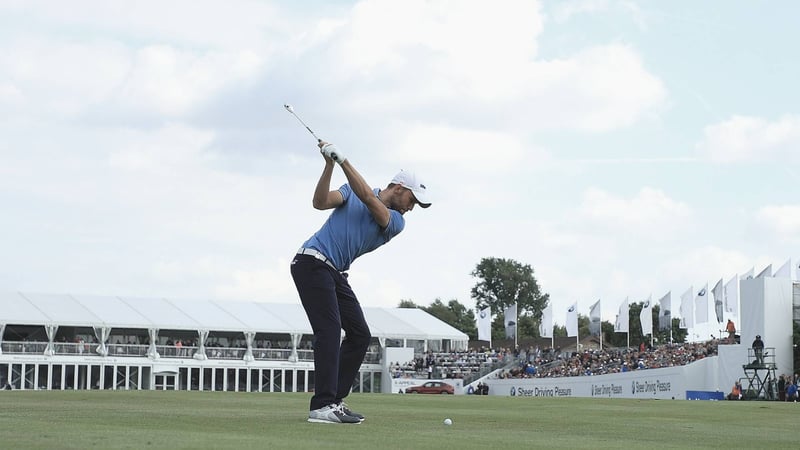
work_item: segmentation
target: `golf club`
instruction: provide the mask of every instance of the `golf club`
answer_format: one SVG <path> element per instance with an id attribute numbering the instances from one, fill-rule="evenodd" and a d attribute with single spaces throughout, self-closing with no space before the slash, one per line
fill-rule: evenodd
<path id="1" fill-rule="evenodd" d="M 288 104 L 284 104 L 285 109 L 295 117 L 311 134 L 313 136 L 317 139 L 318 143 L 319 142 L 323 141 L 315 135 L 315 134 L 301 118 L 295 113 L 293 108 L 292 106 Z"/>

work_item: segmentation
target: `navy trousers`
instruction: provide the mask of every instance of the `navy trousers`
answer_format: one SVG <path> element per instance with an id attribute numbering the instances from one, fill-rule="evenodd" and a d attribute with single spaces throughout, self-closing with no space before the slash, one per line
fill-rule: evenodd
<path id="1" fill-rule="evenodd" d="M 371 334 L 360 305 L 348 282 L 346 276 L 311 255 L 296 255 L 291 264 L 291 273 L 314 334 L 313 344 L 315 372 L 314 394 L 310 403 L 310 409 L 315 410 L 341 401 L 349 394 L 365 355 L 371 338 Z M 345 339 L 341 340 L 341 330 L 345 330 Z"/>

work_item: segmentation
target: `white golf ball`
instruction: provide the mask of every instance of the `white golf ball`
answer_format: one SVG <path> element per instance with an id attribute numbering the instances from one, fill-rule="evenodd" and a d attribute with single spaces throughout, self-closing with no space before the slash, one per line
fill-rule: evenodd
<path id="1" fill-rule="evenodd" d="M 452 425 L 453 422 L 452 421 L 450 418 L 446 418 L 444 421 L 444 425 Z"/>

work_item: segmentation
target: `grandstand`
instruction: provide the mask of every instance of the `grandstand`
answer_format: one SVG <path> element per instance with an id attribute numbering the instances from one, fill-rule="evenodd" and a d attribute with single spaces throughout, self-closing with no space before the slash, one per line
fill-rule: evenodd
<path id="1" fill-rule="evenodd" d="M 79 389 L 170 390 L 273 392 L 306 392 L 314 390 L 312 332 L 301 305 L 245 302 L 106 296 L 0 293 L 0 386 L 14 389 L 51 390 Z M 353 387 L 354 392 L 390 392 L 389 362 L 385 356 L 388 348 L 410 349 L 418 353 L 466 350 L 468 339 L 466 335 L 420 309 L 363 307 L 364 313 L 373 335 L 372 342 Z"/>
<path id="2" fill-rule="evenodd" d="M 682 399 L 723 399 L 727 390 L 736 380 L 740 381 L 749 397 L 769 400 L 777 398 L 772 384 L 776 373 L 794 374 L 793 329 L 793 312 L 800 308 L 800 283 L 795 283 L 789 278 L 758 277 L 740 280 L 740 341 L 720 346 L 716 342 L 681 347 L 684 354 L 678 362 L 674 360 L 676 353 L 668 348 L 643 355 L 645 367 L 623 372 L 615 364 L 629 354 L 610 352 L 594 355 L 589 352 L 564 359 L 554 359 L 538 367 L 537 372 L 541 377 L 522 378 L 489 376 L 468 385 L 467 389 L 475 389 L 478 381 L 488 384 L 490 395 L 525 397 L 592 397 Z M 764 362 L 755 363 L 751 346 L 756 335 L 761 335 L 766 345 Z M 613 361 L 593 361 L 593 356 L 604 357 L 612 355 Z"/>
<path id="3" fill-rule="evenodd" d="M 307 392 L 313 390 L 314 377 L 310 327 L 300 304 L 286 304 L 13 293 L 0 294 L 0 384 L 15 389 L 124 389 L 271 392 Z M 460 393 L 474 392 L 481 383 L 491 395 L 533 397 L 718 398 L 738 379 L 757 398 L 773 399 L 772 381 L 777 373 L 793 373 L 792 319 L 800 318 L 800 285 L 788 279 L 766 277 L 740 280 L 740 340 L 730 344 L 689 344 L 674 349 L 664 348 L 644 353 L 622 349 L 598 349 L 588 346 L 558 355 L 539 355 L 535 376 L 502 375 L 513 366 L 513 349 L 467 350 L 467 336 L 420 309 L 363 308 L 374 338 L 352 389 L 356 392 L 399 392 L 428 378 L 445 379 Z M 754 364 L 750 342 L 759 334 L 767 344 L 766 364 Z M 632 366 L 641 359 L 641 366 L 625 372 L 623 365 Z"/>

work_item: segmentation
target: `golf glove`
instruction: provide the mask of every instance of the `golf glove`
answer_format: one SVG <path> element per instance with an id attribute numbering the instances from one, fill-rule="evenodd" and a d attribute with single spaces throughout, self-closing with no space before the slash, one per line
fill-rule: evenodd
<path id="1" fill-rule="evenodd" d="M 346 156 L 335 146 L 332 144 L 327 144 L 322 147 L 320 151 L 326 156 L 330 158 L 337 163 L 342 164 L 346 160 Z"/>

